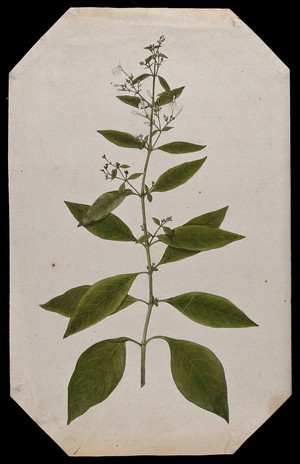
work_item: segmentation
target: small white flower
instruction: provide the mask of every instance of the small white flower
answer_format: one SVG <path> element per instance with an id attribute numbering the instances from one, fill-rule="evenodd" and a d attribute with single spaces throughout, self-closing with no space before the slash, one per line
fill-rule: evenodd
<path id="1" fill-rule="evenodd" d="M 183 104 L 178 110 L 175 116 L 176 117 L 180 114 L 183 109 Z"/>
<path id="2" fill-rule="evenodd" d="M 120 62 L 119 62 L 118 66 L 114 67 L 112 70 L 112 74 L 115 75 L 119 75 L 123 70 L 123 69 Z"/>
<path id="3" fill-rule="evenodd" d="M 149 105 L 145 105 L 145 102 L 142 100 L 140 100 L 140 102 L 138 106 L 138 108 L 144 110 L 146 113 L 146 110 L 148 106 Z"/>
<path id="4" fill-rule="evenodd" d="M 173 102 L 169 103 L 169 107 L 172 112 L 176 109 L 177 109 L 177 102 L 175 96 L 174 96 L 172 101 Z"/>
<path id="5" fill-rule="evenodd" d="M 145 118 L 146 117 L 145 114 L 143 114 L 134 110 L 135 111 L 131 111 L 131 112 L 133 115 L 137 115 Z"/>

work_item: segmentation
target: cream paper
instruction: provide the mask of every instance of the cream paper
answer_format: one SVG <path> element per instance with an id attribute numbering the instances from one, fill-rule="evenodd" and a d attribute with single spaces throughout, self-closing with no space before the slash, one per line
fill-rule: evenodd
<path id="1" fill-rule="evenodd" d="M 230 10 L 74 8 L 68 11 L 36 44 L 10 73 L 10 118 L 9 141 L 11 238 L 11 393 L 16 402 L 70 455 L 83 456 L 128 455 L 189 455 L 232 453 L 290 396 L 290 320 L 289 165 L 289 71 L 267 46 Z M 218 294 L 235 302 L 260 327 L 245 329 L 213 329 L 197 325 L 166 304 L 154 312 L 148 335 L 162 334 L 203 344 L 213 350 L 223 363 L 228 384 L 230 424 L 186 401 L 175 387 L 170 373 L 168 346 L 159 340 L 149 344 L 145 388 L 139 386 L 140 354 L 137 346 L 129 343 L 124 378 L 109 398 L 67 426 L 67 386 L 79 355 L 92 344 L 103 339 L 124 336 L 140 339 L 144 321 L 144 311 L 136 305 L 84 331 L 63 340 L 67 319 L 43 310 L 38 305 L 74 286 L 93 283 L 108 276 L 140 270 L 145 267 L 143 250 L 135 244 L 103 241 L 76 227 L 76 223 L 64 204 L 64 200 L 89 204 L 109 187 L 100 172 L 103 152 L 116 161 L 142 168 L 143 155 L 109 144 L 96 131 L 100 129 L 114 129 L 137 133 L 144 132 L 143 121 L 115 98 L 116 90 L 109 82 L 119 82 L 110 72 L 120 61 L 129 72 L 140 73 L 139 61 L 145 57 L 143 48 L 164 33 L 166 39 L 164 49 L 169 58 L 163 71 L 173 87 L 186 86 L 181 98 L 184 109 L 176 121 L 176 129 L 165 136 L 165 143 L 175 139 L 205 144 L 208 158 L 200 173 L 183 187 L 156 197 L 149 207 L 151 216 L 162 217 L 172 215 L 177 226 L 197 215 L 229 205 L 223 228 L 245 235 L 246 239 L 225 248 L 161 267 L 155 278 L 155 295 L 167 297 L 194 290 Z M 118 214 L 137 234 L 142 223 L 132 197 L 118 208 Z M 172 155 L 164 154 L 149 169 L 153 179 L 175 163 Z M 145 297 L 146 281 L 141 278 L 135 282 L 132 294 Z M 160 259 L 163 247 L 156 246 L 154 260 Z M 177 162 L 196 159 L 191 153 Z"/>

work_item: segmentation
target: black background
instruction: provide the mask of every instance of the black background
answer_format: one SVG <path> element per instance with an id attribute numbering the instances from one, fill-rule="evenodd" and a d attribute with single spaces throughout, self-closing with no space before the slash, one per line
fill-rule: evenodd
<path id="1" fill-rule="evenodd" d="M 268 45 L 291 70 L 292 95 L 294 96 L 297 78 L 295 68 L 299 47 L 293 42 L 297 40 L 295 29 L 297 13 L 291 5 L 291 1 L 282 2 L 244 1 L 187 1 L 179 3 L 164 1 L 112 1 L 108 2 L 98 1 L 70 1 L 64 0 L 38 3 L 30 0 L 18 4 L 12 0 L 1 8 L 1 67 L 1 114 L 1 131 L 0 135 L 1 155 L 1 170 L 2 178 L 1 187 L 2 211 L 7 214 L 7 139 L 8 73 L 47 30 L 71 7 L 139 7 L 230 8 Z M 1 455 L 8 455 L 8 461 L 20 462 L 27 460 L 57 463 L 70 462 L 73 458 L 69 458 L 27 415 L 9 396 L 8 343 L 8 301 L 1 297 L 3 305 L 0 312 L 1 322 L 1 390 L 0 397 L 2 425 L 1 442 Z M 242 446 L 233 456 L 188 457 L 188 460 L 207 462 L 223 462 L 233 461 L 242 462 L 246 460 L 261 459 L 293 460 L 292 453 L 296 453 L 296 435 L 294 421 L 297 415 L 298 377 L 297 372 L 298 356 L 296 352 L 295 335 L 298 319 L 295 308 L 293 312 L 293 365 L 294 369 L 293 382 L 293 396 L 257 431 Z M 3 220 L 1 236 L 3 277 L 7 268 L 3 264 L 8 262 L 8 224 Z M 83 462 L 93 459 L 115 461 L 121 459 L 113 456 L 112 458 L 76 458 Z M 2 279 L 2 295 L 8 294 L 7 278 Z M 123 459 L 137 461 L 141 457 L 120 458 Z M 292 154 L 296 152 L 294 136 L 292 147 Z M 296 105 L 292 99 L 292 117 Z M 292 182 L 294 186 L 296 174 L 292 174 Z M 171 462 L 174 457 L 163 457 Z M 292 130 L 294 126 L 292 118 Z"/>

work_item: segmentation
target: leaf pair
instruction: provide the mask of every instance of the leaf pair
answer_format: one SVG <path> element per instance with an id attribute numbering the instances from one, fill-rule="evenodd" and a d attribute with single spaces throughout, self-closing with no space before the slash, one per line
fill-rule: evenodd
<path id="1" fill-rule="evenodd" d="M 164 340 L 168 343 L 170 351 L 172 376 L 178 389 L 187 400 L 206 410 L 217 414 L 228 422 L 229 418 L 226 381 L 223 367 L 219 360 L 213 352 L 204 346 L 185 340 L 179 340 L 168 337 L 156 337 Z M 130 339 L 123 337 L 116 339 L 105 340 L 90 346 L 79 358 L 69 383 L 68 392 L 68 424 L 76 418 L 84 413 L 90 408 L 104 401 L 113 391 L 121 380 L 125 370 L 126 354 L 126 343 Z"/>
<path id="2" fill-rule="evenodd" d="M 127 293 L 130 289 L 138 274 L 124 274 L 118 275 L 101 280 L 92 285 L 85 285 L 78 287 L 72 289 L 40 306 L 47 310 L 55 312 L 70 318 L 69 323 L 64 338 L 83 330 L 99 322 L 105 318 L 124 309 L 138 300 Z"/>
<path id="3" fill-rule="evenodd" d="M 182 93 L 185 87 L 183 86 L 172 90 L 167 89 L 158 96 L 156 103 L 158 106 L 163 106 L 167 104 L 171 103 L 179 97 Z M 162 78 L 160 78 L 160 82 L 162 85 Z M 165 79 L 164 82 L 166 82 Z"/>
<path id="4" fill-rule="evenodd" d="M 145 145 L 145 141 L 133 135 L 126 132 L 119 131 L 113 130 L 98 130 L 97 132 L 99 133 L 109 141 L 114 144 L 120 147 L 127 148 L 135 148 L 142 149 Z M 191 143 L 187 142 L 175 141 L 161 146 L 156 148 L 156 150 L 160 150 L 172 154 L 182 154 L 200 151 L 205 148 L 205 146 Z M 134 101 L 131 101 L 133 106 Z M 129 98 L 135 98 L 134 96 Z M 137 101 L 134 102 L 137 103 Z"/>
<path id="5" fill-rule="evenodd" d="M 220 229 L 219 228 L 225 217 L 228 207 L 227 207 L 201 215 L 192 219 L 183 225 L 172 230 L 172 235 L 159 234 L 159 239 L 164 243 L 168 245 L 159 264 L 164 264 L 176 261 L 190 257 L 200 252 L 218 248 L 225 246 L 233 242 L 244 238 L 243 236 Z"/>
<path id="6" fill-rule="evenodd" d="M 162 234 L 157 237 L 164 243 L 172 247 L 180 249 L 185 249 L 189 251 L 206 251 L 218 248 L 223 247 L 233 242 L 244 238 L 245 237 L 225 230 L 199 225 L 186 225 L 173 229 L 173 235 L 166 235 Z"/>
<path id="7" fill-rule="evenodd" d="M 162 336 L 157 336 L 168 343 L 171 357 L 171 370 L 175 384 L 180 392 L 187 400 L 208 411 L 212 412 L 229 421 L 229 417 L 226 380 L 222 364 L 213 352 L 208 348 L 193 342 Z M 107 340 L 97 343 L 86 350 L 79 358 L 69 384 L 68 407 L 68 423 L 84 413 L 91 407 L 102 402 L 109 396 L 119 383 L 125 370 L 126 348 L 125 342 L 131 339 L 123 338 Z M 248 327 L 257 325 L 227 299 L 213 295 L 197 292 L 192 292 L 160 301 L 168 303 L 173 306 L 194 321 L 212 327 Z"/>
<path id="8" fill-rule="evenodd" d="M 94 203 L 89 207 L 84 216 L 79 223 L 78 226 L 88 226 L 100 221 L 107 217 L 109 213 L 118 207 L 124 200 L 128 196 L 132 194 L 132 190 L 128 189 L 123 192 L 115 191 L 106 192 L 96 199 Z"/>
<path id="9" fill-rule="evenodd" d="M 130 229 L 120 218 L 110 212 L 105 218 L 97 222 L 92 222 L 92 224 L 84 226 L 86 230 L 98 237 L 106 240 L 125 241 L 135 241 L 136 239 L 132 233 Z M 86 216 L 91 207 L 88 205 L 69 202 L 66 201 L 65 203 L 70 211 L 77 221 L 82 222 Z"/>

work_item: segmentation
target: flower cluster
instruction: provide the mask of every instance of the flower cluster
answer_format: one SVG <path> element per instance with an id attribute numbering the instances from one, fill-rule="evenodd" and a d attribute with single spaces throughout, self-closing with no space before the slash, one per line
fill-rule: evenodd
<path id="1" fill-rule="evenodd" d="M 180 113 L 183 107 L 177 108 L 177 99 L 181 93 L 184 87 L 172 90 L 167 82 L 159 73 L 160 68 L 167 56 L 160 51 L 165 38 L 163 35 L 158 39 L 156 44 L 151 44 L 143 48 L 151 53 L 139 64 L 144 67 L 146 72 L 136 77 L 131 73 L 128 73 L 123 67 L 120 62 L 111 72 L 115 75 L 125 74 L 125 81 L 120 84 L 114 84 L 118 91 L 127 93 L 129 97 L 119 97 L 120 99 L 125 98 L 130 100 L 122 100 L 137 108 L 137 110 L 133 110 L 132 114 L 145 118 L 144 124 L 148 126 L 152 125 L 154 130 L 152 134 L 156 137 L 155 144 L 163 131 L 173 129 L 170 125 Z M 142 92 L 142 85 L 147 79 L 152 77 L 155 81 L 157 78 L 164 91 L 157 94 L 157 97 L 148 90 Z M 162 115 L 163 106 L 165 109 Z M 143 139 L 146 143 L 147 139 Z"/>

